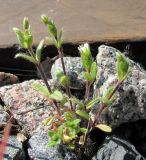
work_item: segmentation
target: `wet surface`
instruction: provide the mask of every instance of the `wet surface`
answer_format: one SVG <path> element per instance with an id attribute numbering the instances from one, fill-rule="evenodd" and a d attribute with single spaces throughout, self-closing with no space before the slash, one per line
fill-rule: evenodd
<path id="1" fill-rule="evenodd" d="M 111 1 L 103 0 L 86 0 L 82 1 L 76 0 L 33 0 L 29 1 L 17 0 L 4 0 L 6 1 L 0 0 L 1 4 L 0 15 L 0 47 L 10 46 L 17 43 L 16 37 L 11 28 L 15 26 L 19 27 L 21 26 L 23 17 L 28 16 L 31 22 L 33 30 L 35 44 L 47 35 L 47 29 L 41 24 L 40 19 L 40 14 L 46 14 L 52 18 L 56 22 L 58 27 L 63 27 L 65 31 L 65 42 L 71 42 L 92 41 L 92 42 L 99 41 L 106 42 L 104 41 L 135 40 L 141 40 L 146 39 L 146 1 L 142 0 L 109 0 Z"/>

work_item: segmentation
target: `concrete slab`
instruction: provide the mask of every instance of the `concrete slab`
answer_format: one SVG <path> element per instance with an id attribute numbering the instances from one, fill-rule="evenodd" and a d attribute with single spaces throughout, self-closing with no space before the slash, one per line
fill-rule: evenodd
<path id="1" fill-rule="evenodd" d="M 35 41 L 35 43 L 38 43 L 40 39 L 44 38 L 47 34 L 47 29 L 41 24 L 40 19 L 40 14 L 46 14 L 52 18 L 56 22 L 58 27 L 63 27 L 65 31 L 65 35 L 64 42 L 70 42 L 93 41 L 91 42 L 100 41 L 108 41 L 131 40 L 139 40 L 146 39 L 146 0 L 83 0 L 28 0 L 30 1 L 24 0 L 0 0 L 1 7 L 0 12 L 0 47 L 11 46 L 17 42 L 16 37 L 13 32 L 12 29 L 14 26 L 21 27 L 22 21 L 25 16 L 29 17 L 32 25 Z"/>

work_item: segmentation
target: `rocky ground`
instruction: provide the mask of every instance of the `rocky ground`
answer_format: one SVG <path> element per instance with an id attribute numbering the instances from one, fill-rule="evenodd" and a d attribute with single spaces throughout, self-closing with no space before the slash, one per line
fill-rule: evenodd
<path id="1" fill-rule="evenodd" d="M 48 138 L 47 129 L 42 122 L 48 115 L 52 111 L 51 102 L 35 91 L 30 87 L 34 82 L 43 83 L 41 80 L 30 80 L 19 83 L 18 78 L 16 76 L 5 73 L 0 73 L 0 101 L 1 105 L 0 118 L 0 140 L 2 137 L 2 129 L 8 118 L 4 111 L 4 106 L 10 109 L 15 116 L 17 123 L 12 132 L 9 138 L 7 150 L 5 154 L 5 159 L 26 160 L 32 159 L 35 160 L 79 160 L 73 153 L 67 151 L 64 147 L 60 148 L 61 147 L 47 148 Z M 122 86 L 117 94 L 117 99 L 100 118 L 100 122 L 113 126 L 113 133 L 106 135 L 98 130 L 95 130 L 91 135 L 91 139 L 98 145 L 97 150 L 91 160 L 145 160 L 146 158 L 146 92 L 146 71 L 137 63 L 131 60 L 130 61 L 130 73 L 123 86 Z M 100 94 L 102 95 L 109 85 L 113 84 L 117 79 L 115 62 L 116 64 L 116 55 L 117 49 L 103 45 L 99 47 L 96 59 L 98 68 L 98 72 L 91 96 L 94 97 L 97 93 L 97 89 L 100 90 Z M 72 81 L 71 85 L 73 93 L 82 98 L 84 91 L 84 81 L 81 73 L 83 70 L 80 57 L 65 57 L 65 64 L 67 68 L 67 73 L 72 76 Z M 52 88 L 58 87 L 64 89 L 56 83 L 55 70 L 60 67 L 60 58 L 54 62 L 51 71 L 52 79 L 47 79 Z M 27 139 L 24 143 L 21 143 L 17 140 L 16 135 L 20 128 L 24 129 Z M 93 117 L 98 110 L 98 106 L 96 104 L 91 112 Z M 77 76 L 79 72 L 79 76 Z"/>

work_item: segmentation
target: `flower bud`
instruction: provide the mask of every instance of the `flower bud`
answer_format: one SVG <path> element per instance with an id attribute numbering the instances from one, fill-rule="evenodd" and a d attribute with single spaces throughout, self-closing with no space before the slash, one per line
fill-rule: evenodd
<path id="1" fill-rule="evenodd" d="M 47 16 L 46 15 L 42 15 L 41 17 L 41 21 L 46 25 L 48 24 L 49 20 Z"/>

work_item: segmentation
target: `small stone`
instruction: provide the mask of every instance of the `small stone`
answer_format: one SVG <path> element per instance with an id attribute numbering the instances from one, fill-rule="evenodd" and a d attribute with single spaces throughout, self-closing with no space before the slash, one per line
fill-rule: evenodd
<path id="1" fill-rule="evenodd" d="M 10 135 L 9 139 L 8 139 L 6 151 L 4 155 L 4 160 L 11 160 L 13 159 L 18 160 L 22 159 L 23 160 L 24 156 L 22 153 L 22 145 L 17 139 L 15 135 Z M 2 139 L 2 135 L 0 135 L 0 142 Z"/>
<path id="2" fill-rule="evenodd" d="M 96 155 L 91 159 L 94 160 L 111 160 L 109 159 L 114 160 L 146 160 L 138 151 L 137 152 L 134 146 L 128 142 L 124 140 L 114 136 L 110 136 L 112 137 L 107 137 L 105 140 L 105 141 L 98 151 Z"/>
<path id="3" fill-rule="evenodd" d="M 83 75 L 84 67 L 83 69 L 81 58 L 79 57 L 64 57 L 64 62 L 66 70 L 67 75 L 71 76 L 70 77 L 71 85 L 70 83 L 70 88 L 75 89 L 84 89 L 85 87 L 85 81 Z M 53 80 L 57 81 L 56 72 L 58 69 L 62 71 L 63 71 L 62 68 L 61 60 L 60 58 L 56 60 L 51 69 L 51 73 Z"/>
<path id="4" fill-rule="evenodd" d="M 28 149 L 28 153 L 31 159 L 32 158 L 34 160 L 43 160 L 41 159 L 50 160 L 65 160 L 62 157 L 62 156 L 61 152 L 58 152 L 58 148 L 56 147 L 48 147 L 48 145 L 47 145 L 49 140 L 48 133 L 48 132 L 45 128 L 45 127 L 41 125 L 41 126 L 38 127 L 33 134 L 31 138 L 30 138 L 28 143 L 29 143 L 30 148 Z"/>
<path id="5" fill-rule="evenodd" d="M 0 72 L 0 87 L 7 85 L 9 85 L 14 84 L 19 82 L 19 81 L 18 77 L 12 74 L 3 72 Z"/>

